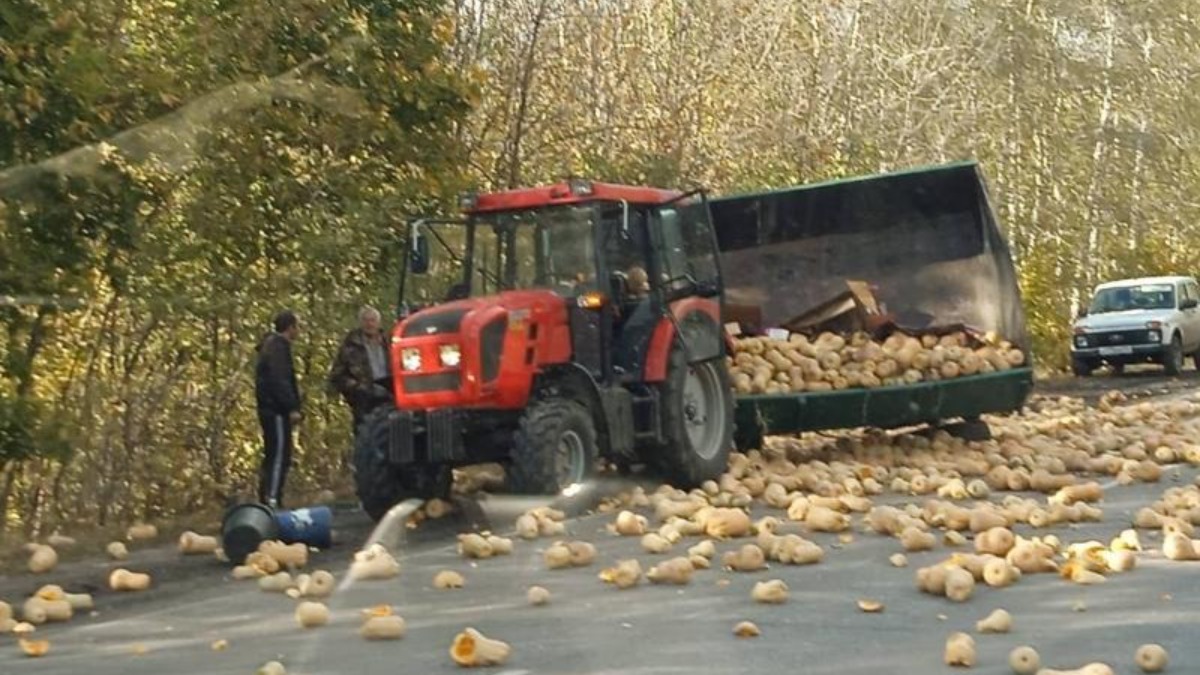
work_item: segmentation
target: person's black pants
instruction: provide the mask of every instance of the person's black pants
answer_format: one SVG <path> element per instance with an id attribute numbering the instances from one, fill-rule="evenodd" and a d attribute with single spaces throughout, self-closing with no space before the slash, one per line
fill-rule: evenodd
<path id="1" fill-rule="evenodd" d="M 260 471 L 259 498 L 262 503 L 278 507 L 282 506 L 282 496 L 287 474 L 292 460 L 292 426 L 288 415 L 260 413 L 260 422 L 263 430 L 264 452 Z"/>

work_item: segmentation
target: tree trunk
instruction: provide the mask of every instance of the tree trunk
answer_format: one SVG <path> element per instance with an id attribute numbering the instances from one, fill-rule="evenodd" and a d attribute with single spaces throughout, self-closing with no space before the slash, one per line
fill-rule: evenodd
<path id="1" fill-rule="evenodd" d="M 15 479 L 18 472 L 19 465 L 16 461 L 10 460 L 5 462 L 2 472 L 4 476 L 3 488 L 0 491 L 0 540 L 4 537 L 8 530 L 8 524 L 9 504 Z"/>

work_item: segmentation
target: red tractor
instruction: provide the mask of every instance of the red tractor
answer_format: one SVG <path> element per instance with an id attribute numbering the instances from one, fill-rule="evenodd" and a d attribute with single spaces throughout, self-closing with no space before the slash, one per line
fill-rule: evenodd
<path id="1" fill-rule="evenodd" d="M 371 414 L 359 431 L 354 463 L 358 494 L 368 514 L 377 519 L 402 498 L 438 496 L 448 492 L 451 467 L 493 461 L 505 465 L 509 491 L 551 495 L 586 480 L 601 459 L 622 467 L 644 462 L 676 485 L 688 488 L 724 471 L 733 436 L 733 396 L 725 358 L 727 349 L 720 312 L 723 289 L 718 253 L 707 202 L 702 192 L 687 193 L 571 179 L 553 185 L 465 197 L 463 221 L 417 221 L 407 224 L 400 289 L 401 319 L 392 331 L 390 353 L 395 403 Z"/>

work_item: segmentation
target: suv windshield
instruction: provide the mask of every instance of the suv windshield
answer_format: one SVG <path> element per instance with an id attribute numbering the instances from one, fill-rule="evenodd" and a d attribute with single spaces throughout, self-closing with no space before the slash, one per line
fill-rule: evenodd
<path id="1" fill-rule="evenodd" d="M 471 296 L 483 296 L 502 290 L 546 288 L 567 296 L 574 295 L 594 285 L 597 269 L 592 226 L 593 206 L 560 206 L 480 215 L 475 218 L 472 260 Z"/>
<path id="2" fill-rule="evenodd" d="M 1132 310 L 1153 309 L 1173 309 L 1175 305 L 1175 295 L 1173 286 L 1169 284 L 1148 284 L 1107 288 L 1097 291 L 1089 309 L 1089 314 L 1097 314 Z"/>

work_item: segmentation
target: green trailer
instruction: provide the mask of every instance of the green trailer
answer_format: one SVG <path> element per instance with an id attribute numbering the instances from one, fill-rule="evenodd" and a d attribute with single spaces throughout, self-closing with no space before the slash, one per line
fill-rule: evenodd
<path id="1" fill-rule="evenodd" d="M 980 167 L 972 161 L 716 199 L 710 203 L 721 254 L 727 304 L 754 308 L 764 327 L 780 325 L 844 290 L 847 279 L 865 281 L 873 285 L 876 298 L 901 327 L 916 329 L 963 324 L 979 331 L 995 331 L 1029 354 L 1024 312 L 1009 249 L 999 229 Z M 973 421 L 983 414 L 1019 411 L 1033 387 L 1032 370 L 1028 361 L 1024 367 L 951 379 L 885 388 L 738 396 L 736 411 L 737 439 L 740 448 L 758 447 L 763 435 L 858 427 L 890 428 L 962 420 Z"/>

